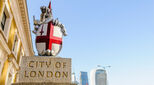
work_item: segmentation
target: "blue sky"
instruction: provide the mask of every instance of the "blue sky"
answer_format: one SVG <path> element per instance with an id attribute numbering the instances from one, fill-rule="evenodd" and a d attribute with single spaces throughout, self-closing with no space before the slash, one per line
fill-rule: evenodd
<path id="1" fill-rule="evenodd" d="M 72 58 L 72 69 L 78 77 L 80 71 L 86 71 L 89 73 L 91 69 L 96 68 L 97 65 L 101 65 L 104 66 L 109 65 L 113 66 L 109 69 L 107 69 L 108 73 L 108 77 L 109 85 L 154 85 L 154 44 L 154 0 L 52 0 L 52 4 L 53 14 L 54 18 L 58 18 L 66 27 L 67 33 L 69 35 L 63 38 L 63 46 L 62 50 L 58 56 Z M 27 0 L 31 28 L 33 31 L 33 16 L 34 14 L 38 20 L 41 13 L 40 6 L 44 5 L 48 6 L 49 0 Z M 36 35 L 32 34 L 33 42 L 34 50 L 35 48 L 35 36 Z"/>

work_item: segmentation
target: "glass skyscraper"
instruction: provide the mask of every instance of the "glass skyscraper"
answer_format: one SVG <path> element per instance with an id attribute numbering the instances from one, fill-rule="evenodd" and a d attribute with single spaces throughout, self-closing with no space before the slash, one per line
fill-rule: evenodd
<path id="1" fill-rule="evenodd" d="M 96 68 L 98 69 L 93 69 L 90 74 L 90 84 L 93 85 L 107 85 L 107 77 L 106 70 L 101 68 Z"/>
<path id="2" fill-rule="evenodd" d="M 89 85 L 88 81 L 88 77 L 87 72 L 82 72 L 81 70 L 80 75 L 80 84 L 78 85 Z"/>

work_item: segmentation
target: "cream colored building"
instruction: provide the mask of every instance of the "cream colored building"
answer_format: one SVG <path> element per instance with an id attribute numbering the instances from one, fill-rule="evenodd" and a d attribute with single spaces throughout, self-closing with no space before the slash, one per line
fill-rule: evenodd
<path id="1" fill-rule="evenodd" d="M 32 41 L 31 37 L 29 20 L 27 8 L 26 0 L 0 0 L 0 85 L 9 85 L 12 83 L 17 81 L 18 75 L 19 67 L 21 56 L 33 56 L 34 54 L 32 45 Z"/>

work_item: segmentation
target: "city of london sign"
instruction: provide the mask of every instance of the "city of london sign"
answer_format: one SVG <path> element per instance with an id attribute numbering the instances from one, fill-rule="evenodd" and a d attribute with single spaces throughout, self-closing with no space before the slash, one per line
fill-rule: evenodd
<path id="1" fill-rule="evenodd" d="M 38 55 L 43 56 L 56 56 L 60 51 L 62 47 L 62 37 L 67 35 L 65 29 L 64 25 L 60 23 L 58 19 L 53 19 L 52 11 L 51 6 L 51 2 L 50 2 L 48 7 L 44 6 L 43 6 L 40 8 L 42 13 L 41 12 L 40 19 L 41 20 L 35 20 L 35 17 L 33 17 L 34 23 L 34 28 L 33 32 L 36 36 L 36 46 L 38 53 Z"/>
<path id="2" fill-rule="evenodd" d="M 15 85 L 77 85 L 73 83 L 71 81 L 71 70 L 72 66 L 71 62 L 71 58 L 54 57 L 60 52 L 60 51 L 62 47 L 62 37 L 67 35 L 65 29 L 64 25 L 59 22 L 58 19 L 53 19 L 53 17 L 51 7 L 51 2 L 50 2 L 48 7 L 44 6 L 40 7 L 41 11 L 40 20 L 35 20 L 35 17 L 33 17 L 34 19 L 34 28 L 33 32 L 36 36 L 36 47 L 38 52 L 38 56 L 22 56 L 19 73 L 18 83 L 14 84 Z M 50 56 L 52 57 L 49 57 Z"/>

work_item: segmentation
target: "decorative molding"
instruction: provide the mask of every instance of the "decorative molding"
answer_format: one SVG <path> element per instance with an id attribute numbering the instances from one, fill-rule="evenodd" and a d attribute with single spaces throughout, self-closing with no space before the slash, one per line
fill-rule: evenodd
<path id="1" fill-rule="evenodd" d="M 8 59 L 7 54 L 3 49 L 2 47 L 0 50 L 0 61 L 3 63 Z"/>
<path id="2" fill-rule="evenodd" d="M 34 55 L 32 44 L 30 29 L 28 16 L 26 8 L 27 8 L 26 1 L 27 0 L 9 0 L 11 8 L 13 11 L 12 10 L 14 18 L 14 19 L 16 23 L 22 23 L 20 24 L 15 24 L 17 25 L 17 29 L 18 29 L 21 40 L 23 47 L 24 51 L 26 54 L 27 55 Z M 24 3 L 25 1 L 25 5 Z"/>
<path id="3" fill-rule="evenodd" d="M 13 10 L 12 13 L 14 17 L 15 23 L 17 23 L 19 24 L 16 24 L 17 28 L 18 29 L 21 40 L 23 47 L 24 51 L 28 52 L 26 51 L 28 50 L 27 47 L 28 47 L 26 43 L 25 34 L 24 30 L 22 29 L 23 27 L 22 22 L 20 16 L 22 15 L 18 14 L 21 12 L 19 12 L 19 8 L 17 2 L 17 0 L 12 1 L 14 0 L 9 0 L 10 4 L 11 7 L 9 7 Z"/>
<path id="4" fill-rule="evenodd" d="M 14 54 L 15 59 L 17 59 L 18 51 L 20 50 L 19 47 L 20 43 L 20 39 L 17 33 L 17 31 L 15 31 L 15 33 L 13 43 L 13 48 L 15 44 L 15 40 L 16 36 L 18 41 L 17 42 L 17 44 L 18 42 L 17 47 L 14 48 L 18 50 L 15 51 L 14 49 L 14 52 L 12 47 L 12 51 L 11 49 L 13 56 Z"/>
<path id="5" fill-rule="evenodd" d="M 3 48 L 0 48 L 0 63 L 1 61 L 0 68 L 0 75 L 1 77 L 2 68 L 3 70 L 4 62 L 9 58 L 5 56 L 6 54 L 3 50 Z"/>
<path id="6" fill-rule="evenodd" d="M 18 69 L 19 71 L 19 66 L 14 58 L 13 57 L 12 63 L 13 61 L 13 64 L 17 71 Z"/>
<path id="7" fill-rule="evenodd" d="M 18 1 L 19 9 L 20 7 L 20 12 L 22 16 L 21 15 L 23 24 L 24 27 L 24 31 L 26 32 L 27 44 L 28 42 L 30 53 L 31 51 L 30 55 L 34 55 L 32 44 L 32 40 L 30 30 L 31 32 L 30 27 L 29 20 L 28 13 L 26 0 L 16 0 Z"/>
<path id="8" fill-rule="evenodd" d="M 2 14 L 0 17 L 0 23 L 2 21 L 3 13 L 5 12 L 7 17 L 6 20 L 5 27 L 4 25 L 4 29 L 3 31 L 1 27 L 0 26 L 0 30 L 5 40 L 8 42 L 9 32 L 12 20 L 12 16 L 11 11 L 9 8 L 9 6 L 7 2 L 5 0 L 3 3 L 2 1 L 3 4 L 2 11 L 1 15 Z"/>
<path id="9" fill-rule="evenodd" d="M 6 9 L 4 9 L 5 12 L 8 16 L 6 22 L 5 28 L 3 29 L 5 29 L 4 32 L 4 33 L 6 37 L 7 43 L 8 41 L 9 33 L 11 25 L 12 20 L 12 16 L 11 11 L 9 7 L 9 5 L 6 1 L 5 6 Z"/>
<path id="10" fill-rule="evenodd" d="M 8 47 L 7 43 L 4 39 L 2 35 L 0 33 L 0 47 L 1 45 L 4 50 L 8 55 L 12 53 L 11 52 L 9 48 Z"/>
<path id="11" fill-rule="evenodd" d="M 8 81 L 9 75 L 10 72 L 13 64 L 12 63 L 11 61 L 9 64 L 9 65 L 6 77 L 5 85 L 6 84 L 9 82 L 11 81 Z M 12 74 L 11 73 L 11 75 L 12 75 Z"/>

